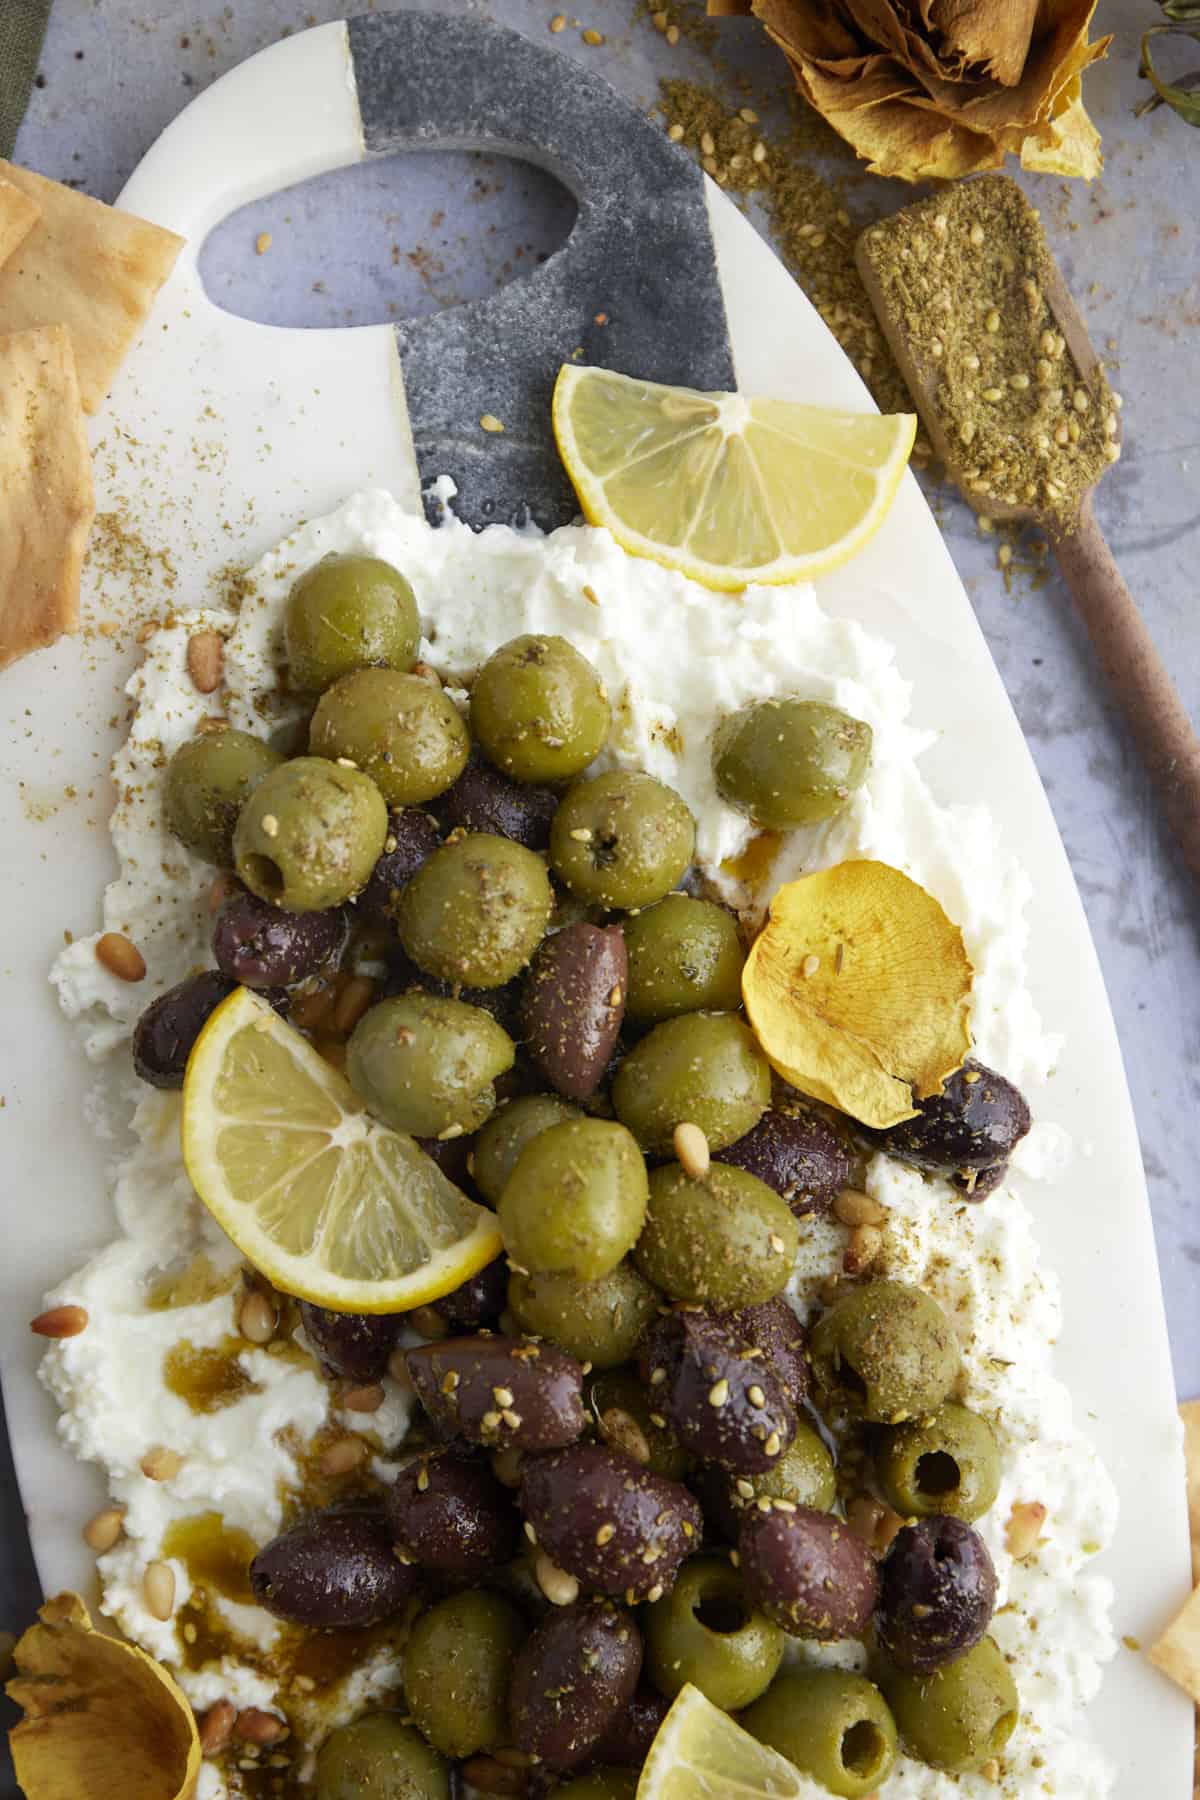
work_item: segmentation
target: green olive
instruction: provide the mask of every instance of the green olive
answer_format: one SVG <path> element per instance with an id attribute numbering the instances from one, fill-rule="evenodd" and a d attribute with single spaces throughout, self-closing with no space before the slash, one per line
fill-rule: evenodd
<path id="1" fill-rule="evenodd" d="M 366 775 L 319 757 L 301 757 L 278 766 L 259 782 L 241 809 L 233 837 L 235 865 L 243 884 L 260 898 L 297 913 L 325 909 L 352 899 L 364 887 L 384 847 L 388 826 L 387 808 L 379 791 Z"/>
<path id="2" fill-rule="evenodd" d="M 596 1281 L 582 1281 L 570 1273 L 512 1273 L 508 1287 L 508 1307 L 518 1327 L 529 1334 L 545 1337 L 581 1362 L 590 1363 L 595 1369 L 608 1369 L 630 1361 L 644 1329 L 658 1313 L 659 1296 L 628 1261 L 624 1261 Z"/>
<path id="3" fill-rule="evenodd" d="M 799 1241 L 798 1225 L 786 1203 L 754 1176 L 736 1167 L 714 1163 L 702 1180 L 692 1180 L 677 1163 L 655 1169 L 650 1176 L 646 1225 L 634 1251 L 634 1262 L 645 1277 L 673 1299 L 703 1304 L 722 1312 L 763 1302 L 782 1292 L 792 1273 Z"/>
<path id="4" fill-rule="evenodd" d="M 760 827 L 783 830 L 831 818 L 841 811 L 867 776 L 873 735 L 870 726 L 837 708 L 821 702 L 798 699 L 770 699 L 751 704 L 723 720 L 713 737 L 713 770 L 718 791 L 726 801 L 748 815 Z"/>
<path id="5" fill-rule="evenodd" d="M 791 1668 L 777 1676 L 768 1691 L 748 1709 L 739 1722 L 751 1735 L 777 1751 L 803 1773 L 843 1800 L 861 1800 L 881 1787 L 892 1771 L 897 1755 L 897 1724 L 880 1690 L 863 1676 L 836 1667 Z"/>
<path id="6" fill-rule="evenodd" d="M 607 695 L 593 666 L 563 637 L 525 634 L 501 646 L 486 662 L 476 678 L 471 695 L 471 724 L 473 733 L 491 762 L 516 780 L 533 783 L 565 782 L 580 774 L 603 748 L 612 721 Z"/>
<path id="7" fill-rule="evenodd" d="M 355 554 L 329 554 L 294 582 L 288 600 L 283 631 L 292 687 L 305 692 L 321 692 L 340 677 L 356 669 L 377 665 L 405 671 L 412 669 L 420 642 L 420 622 L 413 590 L 405 577 L 389 564 L 377 558 Z"/>
<path id="8" fill-rule="evenodd" d="M 498 1593 L 477 1589 L 445 1598 L 421 1616 L 411 1630 L 403 1654 L 403 1683 L 406 1705 L 427 1739 L 446 1756 L 462 1758 L 490 1749 L 509 1740 L 508 1691 L 513 1661 L 526 1635 L 525 1623 L 513 1603 Z"/>
<path id="9" fill-rule="evenodd" d="M 676 886 L 692 860 L 696 833 L 692 815 L 678 794 L 648 774 L 618 769 L 572 786 L 562 800 L 551 827 L 550 860 L 555 873 L 577 897 L 611 908 L 630 909 L 652 905 Z"/>
<path id="10" fill-rule="evenodd" d="M 544 862 L 533 852 L 508 839 L 487 833 L 468 833 L 435 851 L 405 886 L 397 904 L 397 923 L 402 945 L 419 968 L 443 980 L 479 988 L 500 987 L 522 970 L 543 937 L 551 906 L 551 889 Z"/>
<path id="11" fill-rule="evenodd" d="M 619 1123 L 582 1118 L 559 1124 L 537 1135 L 520 1153 L 498 1206 L 499 1222 L 511 1261 L 528 1272 L 568 1273 L 584 1281 L 595 1281 L 612 1272 L 638 1239 L 646 1214 L 647 1180 L 644 1160 L 631 1134 Z"/>
<path id="12" fill-rule="evenodd" d="M 612 1087 L 613 1109 L 648 1154 L 670 1155 L 676 1126 L 689 1121 L 703 1131 L 713 1152 L 739 1140 L 756 1125 L 771 1101 L 771 1070 L 748 1026 L 732 1013 L 693 1013 L 659 1023 L 622 1061 Z"/>
<path id="13" fill-rule="evenodd" d="M 987 1420 L 961 1406 L 947 1402 L 932 1419 L 907 1423 L 881 1433 L 875 1451 L 875 1470 L 883 1496 L 898 1513 L 907 1518 L 949 1514 L 971 1523 L 987 1512 L 995 1501 L 1002 1474 L 1001 1454 L 995 1433 Z"/>
<path id="14" fill-rule="evenodd" d="M 735 918 L 721 906 L 674 892 L 655 905 L 622 922 L 628 958 L 626 1015 L 639 1024 L 648 1024 L 697 1010 L 734 1011 L 741 1005 L 741 976 L 745 958 Z"/>
<path id="15" fill-rule="evenodd" d="M 232 728 L 202 732 L 184 741 L 173 754 L 165 772 L 163 798 L 164 814 L 169 831 L 197 856 L 216 867 L 229 868 L 233 865 L 233 834 L 241 808 L 259 781 L 283 761 L 279 753 L 252 735 Z"/>
<path id="16" fill-rule="evenodd" d="M 677 1482 L 688 1472 L 690 1458 L 672 1434 L 662 1415 L 655 1412 L 647 1390 L 634 1367 L 620 1367 L 590 1374 L 585 1390 L 587 1407 L 602 1440 L 634 1458 L 655 1474 Z"/>
<path id="17" fill-rule="evenodd" d="M 354 1029 L 347 1048 L 346 1074 L 355 1090 L 375 1115 L 397 1130 L 421 1137 L 440 1137 L 444 1132 L 471 1133 L 490 1117 L 495 1107 L 495 1081 L 514 1065 L 515 1046 L 500 1025 L 479 1006 L 414 990 L 370 1007 Z"/>
<path id="18" fill-rule="evenodd" d="M 960 1371 L 960 1351 L 951 1323 L 936 1301 L 916 1286 L 880 1279 L 848 1292 L 821 1317 L 810 1336 L 811 1361 L 823 1405 L 856 1414 L 873 1423 L 898 1424 L 937 1412 Z"/>
<path id="19" fill-rule="evenodd" d="M 639 1776 L 636 1770 L 610 1767 L 593 1769 L 589 1773 L 575 1777 L 553 1788 L 551 1800 L 636 1800 Z"/>
<path id="20" fill-rule="evenodd" d="M 786 1643 L 785 1632 L 752 1607 L 745 1594 L 740 1575 L 723 1556 L 699 1556 L 686 1562 L 669 1592 L 641 1613 L 647 1674 L 664 1696 L 672 1700 L 687 1683 L 696 1686 L 712 1704 L 730 1712 L 745 1707 L 765 1692 L 780 1666 Z"/>
<path id="21" fill-rule="evenodd" d="M 537 1094 L 511 1100 L 494 1113 L 480 1132 L 472 1152 L 472 1175 L 477 1188 L 494 1207 L 498 1204 L 517 1160 L 527 1144 L 550 1127 L 582 1116 L 578 1109 L 555 1095 Z"/>
<path id="22" fill-rule="evenodd" d="M 881 1659 L 877 1672 L 878 1682 L 890 1705 L 904 1743 L 914 1756 L 931 1765 L 956 1774 L 973 1770 L 1002 1754 L 1019 1718 L 1019 1696 L 1004 1655 L 989 1636 L 963 1656 L 928 1675 L 907 1674 Z"/>
<path id="23" fill-rule="evenodd" d="M 827 1511 L 832 1508 L 837 1495 L 837 1479 L 833 1457 L 817 1431 L 802 1418 L 798 1421 L 792 1441 L 767 1472 L 734 1482 L 735 1504 L 753 1504 L 754 1498 L 769 1497 L 789 1501 L 794 1505 Z M 748 1479 L 753 1491 L 752 1497 L 742 1492 L 742 1483 Z"/>
<path id="24" fill-rule="evenodd" d="M 458 709 L 440 688 L 419 676 L 387 668 L 365 668 L 342 677 L 323 692 L 310 724 L 310 753 L 335 760 L 347 759 L 371 777 L 390 807 L 419 806 L 445 792 L 464 769 L 469 755 L 469 736 Z"/>
<path id="25" fill-rule="evenodd" d="M 451 1800 L 451 1778 L 449 1766 L 412 1726 L 395 1713 L 374 1713 L 333 1730 L 317 1755 L 314 1800 Z"/>

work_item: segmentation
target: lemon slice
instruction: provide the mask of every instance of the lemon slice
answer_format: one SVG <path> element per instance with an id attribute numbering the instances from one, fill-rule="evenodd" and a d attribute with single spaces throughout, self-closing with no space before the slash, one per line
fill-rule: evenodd
<path id="1" fill-rule="evenodd" d="M 809 578 L 845 563 L 875 534 L 892 504 L 915 438 L 916 415 L 855 413 L 727 393 L 705 393 L 646 382 L 595 367 L 563 365 L 552 398 L 556 443 L 589 524 L 607 527 L 623 548 L 686 574 L 709 587 L 733 592 L 753 583 L 775 584 Z"/>
<path id="2" fill-rule="evenodd" d="M 259 996 L 241 987 L 216 1009 L 200 1034 L 189 1060 L 183 1089 L 182 1146 L 187 1173 L 201 1200 L 248 1260 L 281 1290 L 332 1309 L 369 1313 L 397 1312 L 430 1302 L 460 1285 L 499 1253 L 503 1243 L 494 1215 L 459 1191 L 412 1139 L 373 1120 L 344 1078 Z"/>
<path id="3" fill-rule="evenodd" d="M 801 1774 L 786 1759 L 751 1736 L 689 1683 L 680 1691 L 654 1739 L 638 1783 L 635 1800 L 820 1800 L 825 1791 Z"/>

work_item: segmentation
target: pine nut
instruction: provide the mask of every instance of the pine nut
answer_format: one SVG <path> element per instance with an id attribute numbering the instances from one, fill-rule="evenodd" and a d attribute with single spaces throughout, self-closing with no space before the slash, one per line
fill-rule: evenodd
<path id="1" fill-rule="evenodd" d="M 1006 1531 L 1006 1547 L 1014 1560 L 1019 1561 L 1030 1555 L 1039 1543 L 1047 1513 L 1046 1507 L 1040 1502 L 1017 1502 L 1012 1507 Z"/>
<path id="2" fill-rule="evenodd" d="M 199 1742 L 203 1756 L 214 1756 L 222 1752 L 229 1744 L 237 1716 L 237 1710 L 229 1699 L 221 1699 L 212 1705 L 199 1720 Z"/>
<path id="3" fill-rule="evenodd" d="M 54 1307 L 40 1314 L 31 1321 L 30 1328 L 34 1334 L 52 1339 L 65 1339 L 80 1335 L 87 1327 L 90 1319 L 86 1309 L 78 1305 L 67 1304 Z"/>
<path id="4" fill-rule="evenodd" d="M 322 1475 L 336 1476 L 348 1473 L 360 1466 L 367 1456 L 367 1446 L 363 1440 L 350 1434 L 336 1439 L 327 1445 L 321 1455 L 319 1465 Z"/>
<path id="5" fill-rule="evenodd" d="M 146 962 L 140 951 L 123 933 L 107 932 L 98 939 L 95 949 L 96 958 L 105 969 L 119 979 L 131 983 L 141 982 L 146 974 Z"/>
<path id="6" fill-rule="evenodd" d="M 708 1174 L 711 1160 L 707 1137 L 699 1126 L 690 1122 L 682 1122 L 677 1125 L 673 1134 L 673 1147 L 677 1158 L 689 1179 L 701 1180 Z"/>
<path id="7" fill-rule="evenodd" d="M 143 1457 L 140 1464 L 141 1471 L 148 1479 L 156 1481 L 166 1481 L 172 1479 L 182 1467 L 183 1459 L 179 1453 L 167 1447 L 159 1445 L 151 1448 Z"/>
<path id="8" fill-rule="evenodd" d="M 871 1196 L 860 1191 L 847 1188 L 842 1190 L 835 1199 L 832 1210 L 842 1223 L 853 1226 L 863 1224 L 882 1225 L 887 1217 L 885 1208 Z"/>
<path id="9" fill-rule="evenodd" d="M 534 1559 L 534 1574 L 540 1589 L 553 1606 L 570 1606 L 578 1599 L 580 1588 L 576 1578 L 557 1567 L 544 1552 L 539 1551 Z"/>
<path id="10" fill-rule="evenodd" d="M 275 1334 L 277 1326 L 277 1314 L 274 1306 L 264 1293 L 257 1289 L 252 1289 L 243 1299 L 239 1310 L 238 1327 L 241 1335 L 253 1344 L 262 1345 L 269 1343 Z"/>
<path id="11" fill-rule="evenodd" d="M 849 1244 L 843 1258 L 843 1267 L 846 1273 L 853 1276 L 863 1273 L 876 1259 L 882 1246 L 882 1233 L 878 1226 L 863 1223 L 852 1228 Z"/>
<path id="12" fill-rule="evenodd" d="M 644 1433 L 636 1418 L 623 1408 L 610 1407 L 601 1414 L 598 1421 L 599 1429 L 605 1441 L 623 1452 L 642 1465 L 647 1465 L 651 1457 L 651 1449 Z"/>
<path id="13" fill-rule="evenodd" d="M 148 1564 L 143 1577 L 143 1598 L 147 1609 L 153 1617 L 161 1622 L 168 1622 L 174 1614 L 176 1594 L 176 1579 L 174 1570 L 168 1562 L 156 1561 Z"/>
<path id="14" fill-rule="evenodd" d="M 269 1745 L 279 1742 L 288 1735 L 288 1727 L 285 1721 L 275 1715 L 257 1708 L 247 1708 L 238 1713 L 232 1734 L 242 1742 L 259 1745 Z"/>
<path id="15" fill-rule="evenodd" d="M 82 1534 L 85 1544 L 97 1554 L 104 1554 L 113 1548 L 122 1534 L 126 1508 L 119 1506 L 110 1506 L 96 1513 L 84 1526 Z"/>
<path id="16" fill-rule="evenodd" d="M 223 640 L 217 632 L 209 630 L 193 634 L 188 640 L 186 659 L 188 672 L 197 691 L 205 695 L 212 693 L 220 685 L 223 674 Z"/>
<path id="17" fill-rule="evenodd" d="M 347 1389 L 343 1397 L 343 1404 L 346 1410 L 367 1414 L 377 1412 L 385 1400 L 385 1391 L 381 1383 L 359 1385 Z"/>

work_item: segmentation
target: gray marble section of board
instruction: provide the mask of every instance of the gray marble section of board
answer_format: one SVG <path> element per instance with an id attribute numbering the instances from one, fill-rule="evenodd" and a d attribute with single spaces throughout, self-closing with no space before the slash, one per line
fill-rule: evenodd
<path id="1" fill-rule="evenodd" d="M 1019 580 L 1008 590 L 996 566 L 996 549 L 956 497 L 941 491 L 933 502 L 1035 755 L 1084 896 L 1123 1043 L 1147 1167 L 1180 1395 L 1200 1394 L 1200 914 L 1196 894 L 1159 825 L 1152 793 L 1057 578 L 1036 592 Z M 1108 167 L 1092 186 L 1024 176 L 1099 348 L 1117 360 L 1112 379 L 1125 396 L 1123 459 L 1100 487 L 1097 513 L 1193 714 L 1200 718 L 1200 413 L 1200 136 L 1164 109 L 1138 121 L 1137 35 L 1158 14 L 1147 0 L 1101 0 L 1093 29 L 1118 33 L 1109 60 L 1087 74 L 1087 103 L 1102 132 Z M 414 157 L 401 185 L 383 160 L 359 171 L 318 238 L 300 197 L 253 209 L 237 230 L 212 241 L 205 272 L 215 299 L 276 322 L 320 324 L 431 315 L 440 305 L 476 298 L 562 242 L 574 214 L 568 195 L 542 172 L 517 165 L 478 166 L 462 156 Z M 38 90 L 16 149 L 19 160 L 111 200 L 153 139 L 198 89 L 282 33 L 341 15 L 342 0 L 56 0 Z M 426 10 L 496 18 L 560 49 L 648 108 L 664 75 L 712 82 L 710 61 L 685 40 L 672 50 L 627 0 L 588 0 L 579 23 L 606 34 L 603 47 L 584 45 L 578 25 L 549 37 L 556 0 L 495 0 L 491 7 L 442 1 Z M 757 26 L 728 19 L 712 23 L 732 104 L 752 97 L 768 133 L 785 125 L 786 68 Z M 95 896 L 79 894 L 54 928 L 93 929 Z M 13 1587 L 0 1591 L 0 1625 L 29 1615 Z M 866 177 L 850 199 L 872 203 L 886 190 Z M 273 230 L 271 254 L 253 256 L 256 231 Z M 10 1490 L 4 1523 L 19 1521 L 19 1504 Z"/>
<path id="2" fill-rule="evenodd" d="M 544 529 L 570 521 L 578 509 L 545 426 L 558 367 L 575 356 L 652 379 L 715 389 L 733 385 L 733 367 L 699 168 L 592 68 L 582 68 L 547 45 L 474 19 L 374 13 L 352 21 L 350 43 L 366 145 L 371 154 L 441 145 L 502 145 L 554 171 L 577 200 L 578 216 L 569 240 L 529 277 L 490 297 L 397 325 L 409 415 L 423 484 L 449 474 L 460 489 L 459 514 L 475 527 L 529 516 Z M 479 420 L 488 414 L 504 431 L 481 437 Z"/>

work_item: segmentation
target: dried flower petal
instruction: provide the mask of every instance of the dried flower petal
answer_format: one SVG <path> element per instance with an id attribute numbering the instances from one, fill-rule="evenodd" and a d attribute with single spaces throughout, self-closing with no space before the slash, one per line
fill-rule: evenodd
<path id="1" fill-rule="evenodd" d="M 83 1600 L 71 1592 L 50 1599 L 40 1610 L 40 1623 L 26 1631 L 14 1649 L 18 1675 L 6 1685 L 8 1694 L 23 1709 L 25 1717 L 9 1736 L 18 1783 L 29 1800 L 79 1800 L 82 1795 L 121 1795 L 123 1800 L 192 1800 L 202 1756 L 193 1710 L 169 1674 L 142 1650 L 95 1631 Z"/>
<path id="2" fill-rule="evenodd" d="M 1100 169 L 1099 140 L 1080 101 L 1079 77 L 1088 64 L 1105 53 L 1110 38 L 1089 43 L 1087 33 L 1096 0 L 925 0 L 919 9 L 892 0 L 831 0 L 819 7 L 802 0 L 753 0 L 752 10 L 789 58 L 799 90 L 876 172 L 913 181 L 954 177 L 1000 166 L 1010 152 L 1025 166 L 1092 178 Z"/>
<path id="3" fill-rule="evenodd" d="M 747 1015 L 763 1050 L 778 1073 L 799 1090 L 877 1129 L 914 1116 L 913 1098 L 934 1095 L 970 1051 L 969 1010 L 973 970 L 958 929 L 928 892 L 898 870 L 878 861 L 848 861 L 785 885 L 773 898 L 767 923 L 752 948 L 742 976 Z M 815 954 L 818 969 L 806 977 L 800 973 Z"/>

